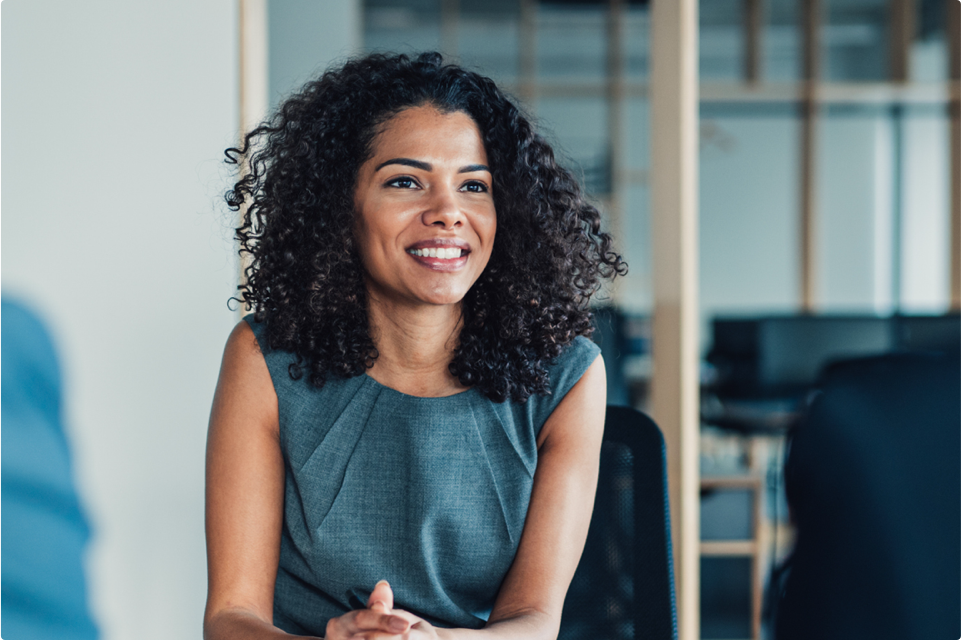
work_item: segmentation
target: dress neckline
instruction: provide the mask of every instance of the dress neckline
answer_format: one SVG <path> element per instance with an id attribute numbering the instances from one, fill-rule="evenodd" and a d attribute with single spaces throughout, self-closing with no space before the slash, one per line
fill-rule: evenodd
<path id="1" fill-rule="evenodd" d="M 477 388 L 473 386 L 456 393 L 444 396 L 418 396 L 405 393 L 383 384 L 379 382 L 367 373 L 362 373 L 367 382 L 379 390 L 386 391 L 401 397 L 401 398 L 414 401 L 444 401 L 455 398 L 459 398 L 466 397 Z"/>

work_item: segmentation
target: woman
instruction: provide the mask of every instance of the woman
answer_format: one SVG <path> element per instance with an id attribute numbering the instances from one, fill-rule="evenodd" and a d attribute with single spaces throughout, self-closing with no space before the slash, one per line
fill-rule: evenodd
<path id="1" fill-rule="evenodd" d="M 371 55 L 324 74 L 286 102 L 270 122 L 248 134 L 244 149 L 227 152 L 247 170 L 226 198 L 232 207 L 248 206 L 237 237 L 252 259 L 241 295 L 251 313 L 228 338 L 210 421 L 207 462 L 207 521 L 209 592 L 204 626 L 206 638 L 274 638 L 293 634 L 337 640 L 349 638 L 554 638 L 565 594 L 581 554 L 592 509 L 605 407 L 604 368 L 590 335 L 589 299 L 602 281 L 626 270 L 570 173 L 556 165 L 551 149 L 491 81 L 426 53 L 416 59 Z"/>

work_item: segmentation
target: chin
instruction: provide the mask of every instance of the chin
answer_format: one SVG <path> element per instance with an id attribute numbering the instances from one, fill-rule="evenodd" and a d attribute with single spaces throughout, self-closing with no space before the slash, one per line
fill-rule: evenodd
<path id="1" fill-rule="evenodd" d="M 441 306 L 459 304 L 465 297 L 467 290 L 460 287 L 455 288 L 451 287 L 443 287 L 427 291 L 415 292 L 415 297 L 420 301 L 429 304 Z"/>
<path id="2" fill-rule="evenodd" d="M 464 298 L 465 293 L 463 292 L 456 294 L 438 294 L 422 296 L 418 298 L 425 303 L 438 306 L 444 306 L 460 304 Z"/>

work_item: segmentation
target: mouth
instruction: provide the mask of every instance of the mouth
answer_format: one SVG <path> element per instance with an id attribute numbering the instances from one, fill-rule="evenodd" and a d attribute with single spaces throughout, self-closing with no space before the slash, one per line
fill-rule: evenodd
<path id="1" fill-rule="evenodd" d="M 471 251 L 469 245 L 462 241 L 454 239 L 435 239 L 427 241 L 422 241 L 405 250 L 417 262 L 421 265 L 436 271 L 456 271 L 465 265 Z"/>
<path id="2" fill-rule="evenodd" d="M 466 256 L 468 252 L 462 249 L 454 247 L 436 247 L 438 248 L 408 249 L 408 253 L 417 257 L 428 257 L 438 259 L 457 259 Z"/>

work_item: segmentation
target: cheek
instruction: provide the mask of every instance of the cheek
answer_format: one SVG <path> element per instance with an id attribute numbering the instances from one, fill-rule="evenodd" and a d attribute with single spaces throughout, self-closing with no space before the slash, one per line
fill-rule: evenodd
<path id="1" fill-rule="evenodd" d="M 366 276 L 380 282 L 388 282 L 399 273 L 398 256 L 398 238 L 402 231 L 396 220 L 389 215 L 391 211 L 377 210 L 378 214 L 369 210 L 365 214 L 359 212 L 356 217 L 355 240 L 361 264 Z"/>
<path id="2" fill-rule="evenodd" d="M 490 255 L 493 250 L 497 229 L 497 216 L 493 211 L 487 221 L 487 223 L 484 229 L 484 239 L 488 247 L 488 254 Z"/>
<path id="3" fill-rule="evenodd" d="M 358 214 L 356 218 L 355 233 L 355 242 L 362 267 L 369 274 L 377 265 L 379 261 L 379 252 L 377 244 L 375 231 L 363 215 Z"/>
<path id="4" fill-rule="evenodd" d="M 485 248 L 483 263 L 479 264 L 479 273 L 484 270 L 490 262 L 491 257 L 493 253 L 496 235 L 496 219 L 492 218 L 484 227 L 478 229 L 480 238 Z"/>

